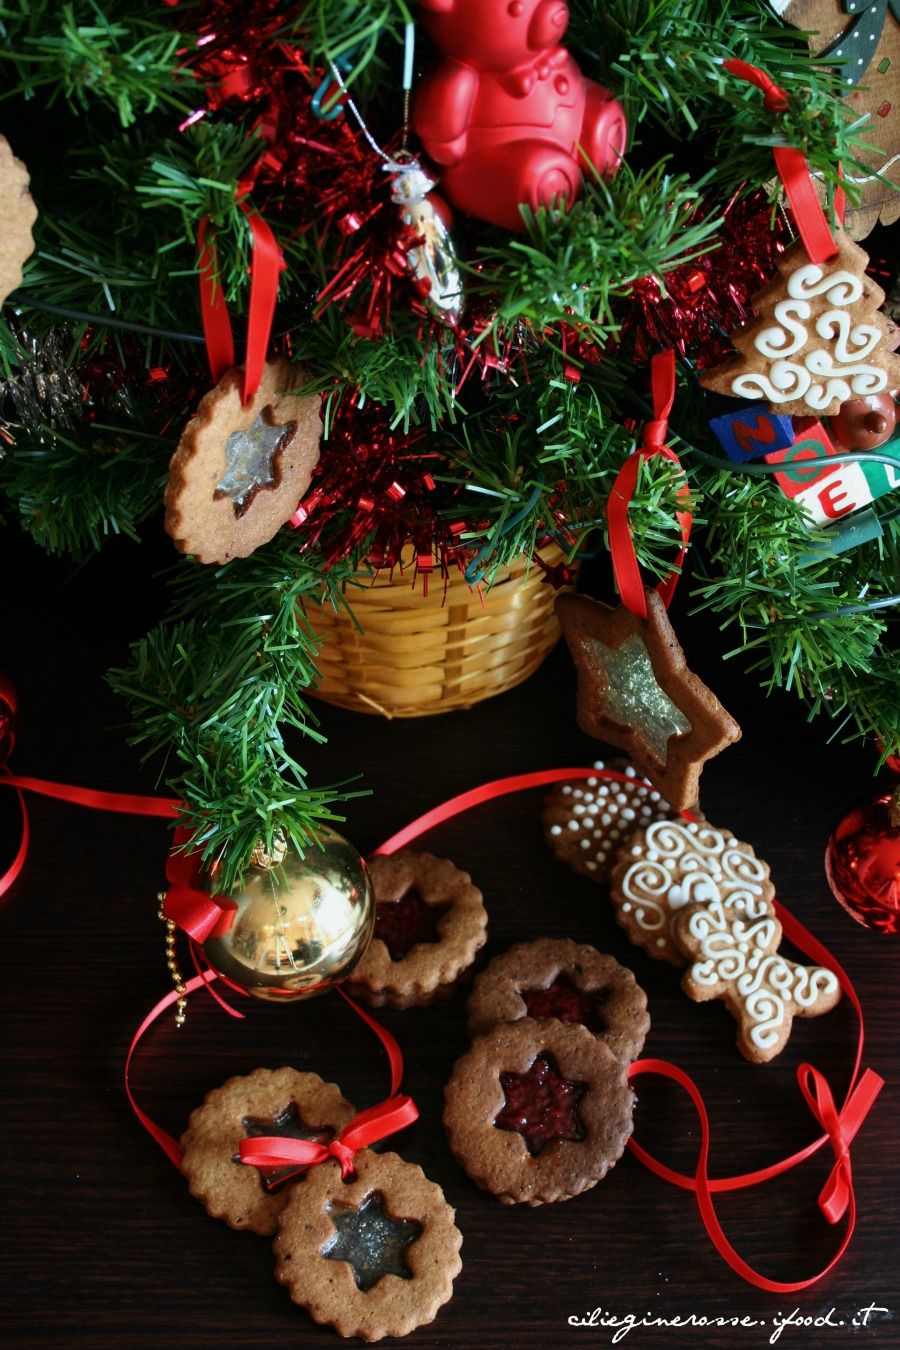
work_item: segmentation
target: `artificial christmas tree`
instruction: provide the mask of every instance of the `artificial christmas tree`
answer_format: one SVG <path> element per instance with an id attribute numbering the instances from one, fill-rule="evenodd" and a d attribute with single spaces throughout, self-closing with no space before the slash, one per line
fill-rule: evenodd
<path id="1" fill-rule="evenodd" d="M 327 736 L 305 695 L 315 682 L 319 641 L 306 616 L 321 602 L 353 607 L 343 582 L 363 564 L 378 576 L 411 557 L 409 578 L 438 590 L 451 574 L 486 588 L 501 567 L 555 544 L 565 555 L 557 582 L 580 555 L 605 552 L 605 502 L 648 409 L 649 355 L 673 347 L 681 357 L 673 440 L 701 527 L 686 561 L 695 600 L 735 626 L 745 665 L 859 735 L 877 734 L 887 754 L 900 749 L 900 684 L 886 624 L 900 527 L 889 503 L 872 505 L 877 525 L 853 548 L 835 531 L 811 557 L 806 513 L 764 478 L 777 468 L 724 460 L 707 422 L 723 409 L 705 400 L 695 376 L 729 354 L 729 334 L 752 317 L 752 296 L 769 280 L 797 228 L 772 173 L 771 147 L 802 154 L 829 202 L 842 177 L 852 205 L 865 129 L 841 99 L 839 73 L 811 61 L 805 37 L 760 0 L 655 0 L 651 6 L 579 0 L 545 32 L 542 4 L 514 7 L 550 64 L 537 83 L 555 80 L 559 38 L 584 80 L 611 92 L 624 111 L 630 141 L 612 178 L 585 171 L 579 197 L 523 204 L 514 230 L 443 209 L 440 177 L 410 128 L 410 102 L 439 58 L 403 1 L 168 5 L 148 10 L 127 0 L 65 7 L 16 0 L 4 9 L 5 131 L 31 176 L 36 248 L 4 309 L 0 485 L 10 514 L 49 551 L 81 556 L 113 534 L 156 537 L 167 471 L 171 508 L 182 461 L 167 469 L 187 423 L 214 383 L 243 358 L 239 403 L 253 398 L 267 360 L 292 363 L 288 394 L 321 401 L 320 459 L 309 450 L 290 520 L 246 557 L 197 547 L 177 562 L 172 611 L 110 676 L 131 705 L 135 741 L 160 760 L 194 842 L 219 863 L 224 890 L 242 874 L 259 839 L 270 850 L 279 830 L 301 850 L 317 823 L 336 818 L 347 788 L 314 788 L 285 735 Z M 664 576 L 681 539 L 684 477 L 659 460 L 642 469 L 627 513 L 638 559 L 650 577 Z M 233 424 L 223 428 L 209 494 L 238 528 L 276 488 L 284 443 L 240 442 L 241 489 L 225 473 Z M 723 68 L 734 57 L 769 71 L 784 96 L 772 107 Z M 526 98 L 532 85 L 512 78 L 505 96 Z M 868 252 L 880 260 L 885 242 L 872 235 Z"/>

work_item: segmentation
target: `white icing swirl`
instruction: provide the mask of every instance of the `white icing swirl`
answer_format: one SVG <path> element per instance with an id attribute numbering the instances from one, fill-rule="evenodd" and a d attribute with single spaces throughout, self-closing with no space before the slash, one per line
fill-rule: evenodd
<path id="1" fill-rule="evenodd" d="M 816 322 L 816 332 L 820 337 L 833 343 L 835 358 L 842 363 L 850 363 L 863 360 L 875 350 L 881 338 L 881 330 L 873 325 L 865 324 L 853 325 L 849 314 L 842 310 L 830 310 L 821 315 Z"/>
<path id="2" fill-rule="evenodd" d="M 828 302 L 842 307 L 853 303 L 862 297 L 864 289 L 862 279 L 855 274 L 845 270 L 840 270 L 826 274 L 821 267 L 812 263 L 794 270 L 788 279 L 787 288 L 789 296 L 795 299 L 807 300 L 824 295 Z"/>
<path id="3" fill-rule="evenodd" d="M 740 1017 L 749 1024 L 746 1034 L 753 1045 L 762 1052 L 770 1051 L 782 1042 L 794 1008 L 805 1011 L 812 1009 L 824 998 L 832 1001 L 839 992 L 839 983 L 834 973 L 822 967 L 809 967 L 786 959 L 776 950 L 781 938 L 781 927 L 771 915 L 752 922 L 718 902 L 690 915 L 686 927 L 697 957 L 690 968 L 689 979 L 708 997 L 725 992 L 724 987 L 732 987 L 741 1010 Z"/>
<path id="4" fill-rule="evenodd" d="M 764 398 L 775 404 L 785 403 L 803 398 L 811 384 L 811 376 L 804 366 L 785 360 L 778 360 L 771 365 L 768 373 L 751 371 L 736 376 L 731 385 L 732 392 L 737 396 L 752 399 Z"/>
<path id="5" fill-rule="evenodd" d="M 811 314 L 811 307 L 807 301 L 788 301 L 781 302 L 774 307 L 774 318 L 779 326 L 762 329 L 754 341 L 755 348 L 764 356 L 771 359 L 790 356 L 798 351 L 807 343 L 809 336 L 807 328 L 797 320 L 801 319 L 808 320 Z"/>
<path id="6" fill-rule="evenodd" d="M 638 927 L 648 934 L 671 932 L 671 924 L 678 911 L 692 903 L 726 906 L 750 919 L 761 918 L 770 912 L 764 891 L 769 869 L 754 855 L 746 852 L 733 837 L 704 822 L 695 823 L 661 820 L 650 825 L 645 832 L 644 855 L 631 864 L 621 882 L 621 891 L 629 913 Z"/>

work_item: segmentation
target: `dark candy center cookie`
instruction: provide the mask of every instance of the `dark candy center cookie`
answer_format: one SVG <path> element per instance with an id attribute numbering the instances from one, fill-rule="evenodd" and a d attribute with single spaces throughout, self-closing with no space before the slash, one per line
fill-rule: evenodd
<path id="1" fill-rule="evenodd" d="M 335 1228 L 335 1234 L 321 1251 L 328 1260 L 343 1261 L 350 1265 L 357 1288 L 366 1293 L 386 1275 L 392 1274 L 405 1280 L 413 1278 L 405 1256 L 406 1250 L 422 1233 L 422 1224 L 414 1220 L 396 1219 L 386 1211 L 383 1194 L 377 1191 L 368 1195 L 359 1206 L 343 1205 L 335 1201 L 328 1203 L 327 1212 Z"/>
<path id="2" fill-rule="evenodd" d="M 581 1142 L 585 1137 L 585 1131 L 576 1108 L 587 1087 L 586 1083 L 570 1081 L 561 1074 L 551 1056 L 543 1053 L 538 1055 L 525 1073 L 501 1072 L 499 1076 L 506 1102 L 493 1121 L 496 1128 L 521 1133 L 531 1156 L 538 1157 L 553 1141 L 562 1140 Z"/>
<path id="3" fill-rule="evenodd" d="M 520 996 L 530 1017 L 537 1019 L 555 1018 L 564 1023 L 580 1023 L 596 1034 L 607 1030 L 607 1023 L 603 1012 L 609 997 L 609 989 L 586 993 L 580 990 L 568 979 L 561 975 L 546 988 L 520 989 Z"/>
<path id="4" fill-rule="evenodd" d="M 399 900 L 377 902 L 374 936 L 385 943 L 392 961 L 401 961 L 416 944 L 434 944 L 440 941 L 438 922 L 441 916 L 450 908 L 449 904 L 427 905 L 417 889 L 411 888 Z"/>
<path id="5" fill-rule="evenodd" d="M 274 1137 L 310 1141 L 325 1144 L 334 1139 L 334 1130 L 327 1126 L 306 1126 L 295 1102 L 291 1102 L 281 1111 L 271 1118 L 248 1116 L 241 1118 L 245 1138 Z M 256 1168 L 263 1188 L 268 1193 L 273 1193 L 287 1179 L 297 1175 L 297 1167 Z M 240 1153 L 235 1153 L 232 1158 L 235 1163 L 241 1164 Z"/>

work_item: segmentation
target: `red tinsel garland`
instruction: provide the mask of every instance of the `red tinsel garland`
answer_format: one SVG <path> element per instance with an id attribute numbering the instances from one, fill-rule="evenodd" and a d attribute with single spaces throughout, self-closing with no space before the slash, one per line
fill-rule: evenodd
<path id="1" fill-rule="evenodd" d="M 470 551 L 459 542 L 467 521 L 452 515 L 452 506 L 463 489 L 461 480 L 443 494 L 441 515 L 433 504 L 436 484 L 431 471 L 446 465 L 446 458 L 422 430 L 405 431 L 391 427 L 387 410 L 369 403 L 360 409 L 347 399 L 336 410 L 310 488 L 290 523 L 297 529 L 300 553 L 321 549 L 323 566 L 326 570 L 339 560 L 363 549 L 372 566 L 390 568 L 407 561 L 410 545 L 415 559 L 415 573 L 427 578 L 437 568 L 439 576 L 446 577 L 453 566 L 462 567 Z"/>
<path id="2" fill-rule="evenodd" d="M 662 280 L 654 275 L 641 278 L 634 284 L 624 317 L 623 336 L 633 333 L 637 360 L 646 360 L 655 349 L 673 347 L 683 357 L 692 357 L 700 370 L 718 363 L 732 350 L 728 335 L 752 317 L 751 298 L 773 275 L 776 261 L 790 241 L 790 231 L 780 213 L 773 225 L 772 210 L 762 190 L 745 197 L 733 196 L 724 209 L 722 223 L 705 255 L 667 272 Z M 697 209 L 691 223 L 698 223 L 717 209 L 709 202 Z"/>

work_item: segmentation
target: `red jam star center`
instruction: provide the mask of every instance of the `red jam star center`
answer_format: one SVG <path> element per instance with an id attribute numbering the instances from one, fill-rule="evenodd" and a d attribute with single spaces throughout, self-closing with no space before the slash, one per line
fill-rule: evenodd
<path id="1" fill-rule="evenodd" d="M 539 1054 L 525 1073 L 502 1072 L 499 1079 L 505 1095 L 505 1103 L 493 1122 L 496 1128 L 513 1131 L 522 1135 L 530 1154 L 537 1157 L 554 1141 L 582 1142 L 586 1134 L 578 1115 L 577 1104 L 586 1091 L 586 1083 L 569 1081 L 561 1075 L 551 1057 L 546 1054 Z"/>

